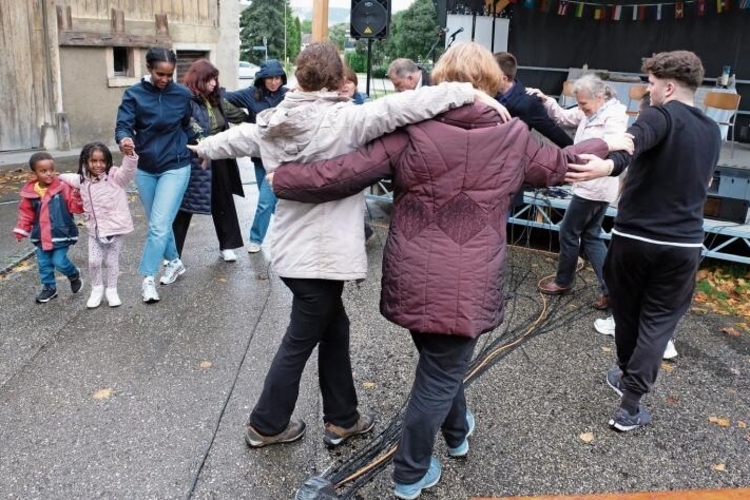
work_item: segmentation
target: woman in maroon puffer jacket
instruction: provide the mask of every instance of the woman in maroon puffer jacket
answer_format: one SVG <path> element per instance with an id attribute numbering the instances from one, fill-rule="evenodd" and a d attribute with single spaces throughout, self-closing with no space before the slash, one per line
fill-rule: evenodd
<path id="1" fill-rule="evenodd" d="M 391 175 L 395 186 L 394 207 L 383 261 L 381 311 L 386 318 L 410 331 L 420 355 L 411 396 L 404 419 L 403 433 L 394 460 L 395 496 L 415 499 L 423 489 L 438 483 L 441 465 L 432 454 L 437 429 L 442 431 L 451 457 L 465 456 L 475 419 L 466 407 L 462 380 L 479 336 L 496 328 L 503 320 L 506 217 L 512 198 L 524 183 L 539 187 L 561 183 L 568 165 L 580 152 L 605 156 L 611 147 L 603 139 L 588 140 L 562 150 L 553 145 L 546 145 L 533 138 L 525 124 L 516 119 L 504 124 L 497 113 L 482 103 L 465 106 L 383 137 L 350 154 L 311 164 L 286 164 L 277 169 L 271 179 L 277 197 L 312 203 L 320 203 L 349 196 Z M 433 81 L 467 81 L 491 95 L 496 95 L 501 73 L 491 53 L 476 43 L 456 44 L 441 57 L 432 73 Z M 624 135 L 609 140 L 612 149 L 631 146 Z"/>

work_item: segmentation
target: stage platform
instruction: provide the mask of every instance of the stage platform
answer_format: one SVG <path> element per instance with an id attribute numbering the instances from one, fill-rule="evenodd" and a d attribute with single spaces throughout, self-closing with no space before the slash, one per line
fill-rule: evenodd
<path id="1" fill-rule="evenodd" d="M 559 223 L 570 202 L 570 186 L 562 186 L 548 190 L 526 191 L 523 197 L 523 203 L 512 210 L 509 223 L 519 226 L 559 231 Z M 706 218 L 704 222 L 705 239 L 703 245 L 703 255 L 710 258 L 750 265 L 750 224 L 743 224 Z M 750 184 L 750 144 L 735 143 L 734 154 L 731 158 L 729 145 L 724 143 L 717 171 L 723 166 L 748 171 L 748 184 Z M 383 201 L 392 201 L 392 189 L 390 181 L 382 181 L 371 189 L 368 198 Z M 607 212 L 607 219 L 614 218 L 617 212 L 616 207 L 610 207 Z M 612 237 L 610 231 L 603 231 L 601 237 L 607 241 Z M 604 227 L 611 227 L 611 221 L 605 221 Z M 714 190 L 719 186 L 714 186 Z"/>

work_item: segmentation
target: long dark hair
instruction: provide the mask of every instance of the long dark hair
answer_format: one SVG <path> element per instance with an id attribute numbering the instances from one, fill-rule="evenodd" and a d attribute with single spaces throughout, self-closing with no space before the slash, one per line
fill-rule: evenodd
<path id="1" fill-rule="evenodd" d="M 86 173 L 88 175 L 87 166 L 89 161 L 94 151 L 100 151 L 104 156 L 106 166 L 105 173 L 109 174 L 110 169 L 113 165 L 112 153 L 106 145 L 100 142 L 92 142 L 85 145 L 82 149 L 79 158 L 79 163 L 78 174 L 83 182 Z"/>
<path id="2" fill-rule="evenodd" d="M 215 106 L 219 104 L 221 98 L 219 82 L 219 70 L 210 62 L 206 59 L 198 59 L 191 64 L 183 79 L 183 83 L 194 95 L 198 95 L 207 99 L 210 104 Z M 210 93 L 207 90 L 207 83 L 212 79 L 216 79 L 216 85 Z"/>

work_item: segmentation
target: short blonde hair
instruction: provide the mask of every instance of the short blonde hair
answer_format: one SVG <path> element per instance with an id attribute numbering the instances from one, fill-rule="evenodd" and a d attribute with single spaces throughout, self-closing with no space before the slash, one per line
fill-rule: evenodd
<path id="1" fill-rule="evenodd" d="M 474 42 L 463 42 L 452 45 L 438 60 L 432 72 L 432 81 L 436 84 L 443 82 L 469 82 L 477 89 L 481 90 L 493 97 L 498 93 L 502 77 L 502 73 L 492 53 L 482 46 Z"/>

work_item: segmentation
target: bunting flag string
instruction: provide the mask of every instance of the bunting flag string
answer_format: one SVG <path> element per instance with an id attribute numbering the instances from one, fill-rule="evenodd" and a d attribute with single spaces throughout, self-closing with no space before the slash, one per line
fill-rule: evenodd
<path id="1" fill-rule="evenodd" d="M 674 11 L 673 19 L 684 19 L 687 15 L 702 17 L 711 14 L 723 14 L 738 10 L 750 10 L 750 0 L 715 0 L 715 12 L 713 3 L 706 0 L 674 0 L 644 4 L 619 5 L 611 3 L 597 2 L 589 0 L 523 0 L 522 5 L 528 9 L 537 9 L 544 13 L 555 12 L 560 16 L 566 16 L 571 12 L 575 18 L 593 17 L 595 21 L 616 21 L 631 20 L 637 22 L 643 22 L 653 20 L 659 21 L 671 18 Z"/>

